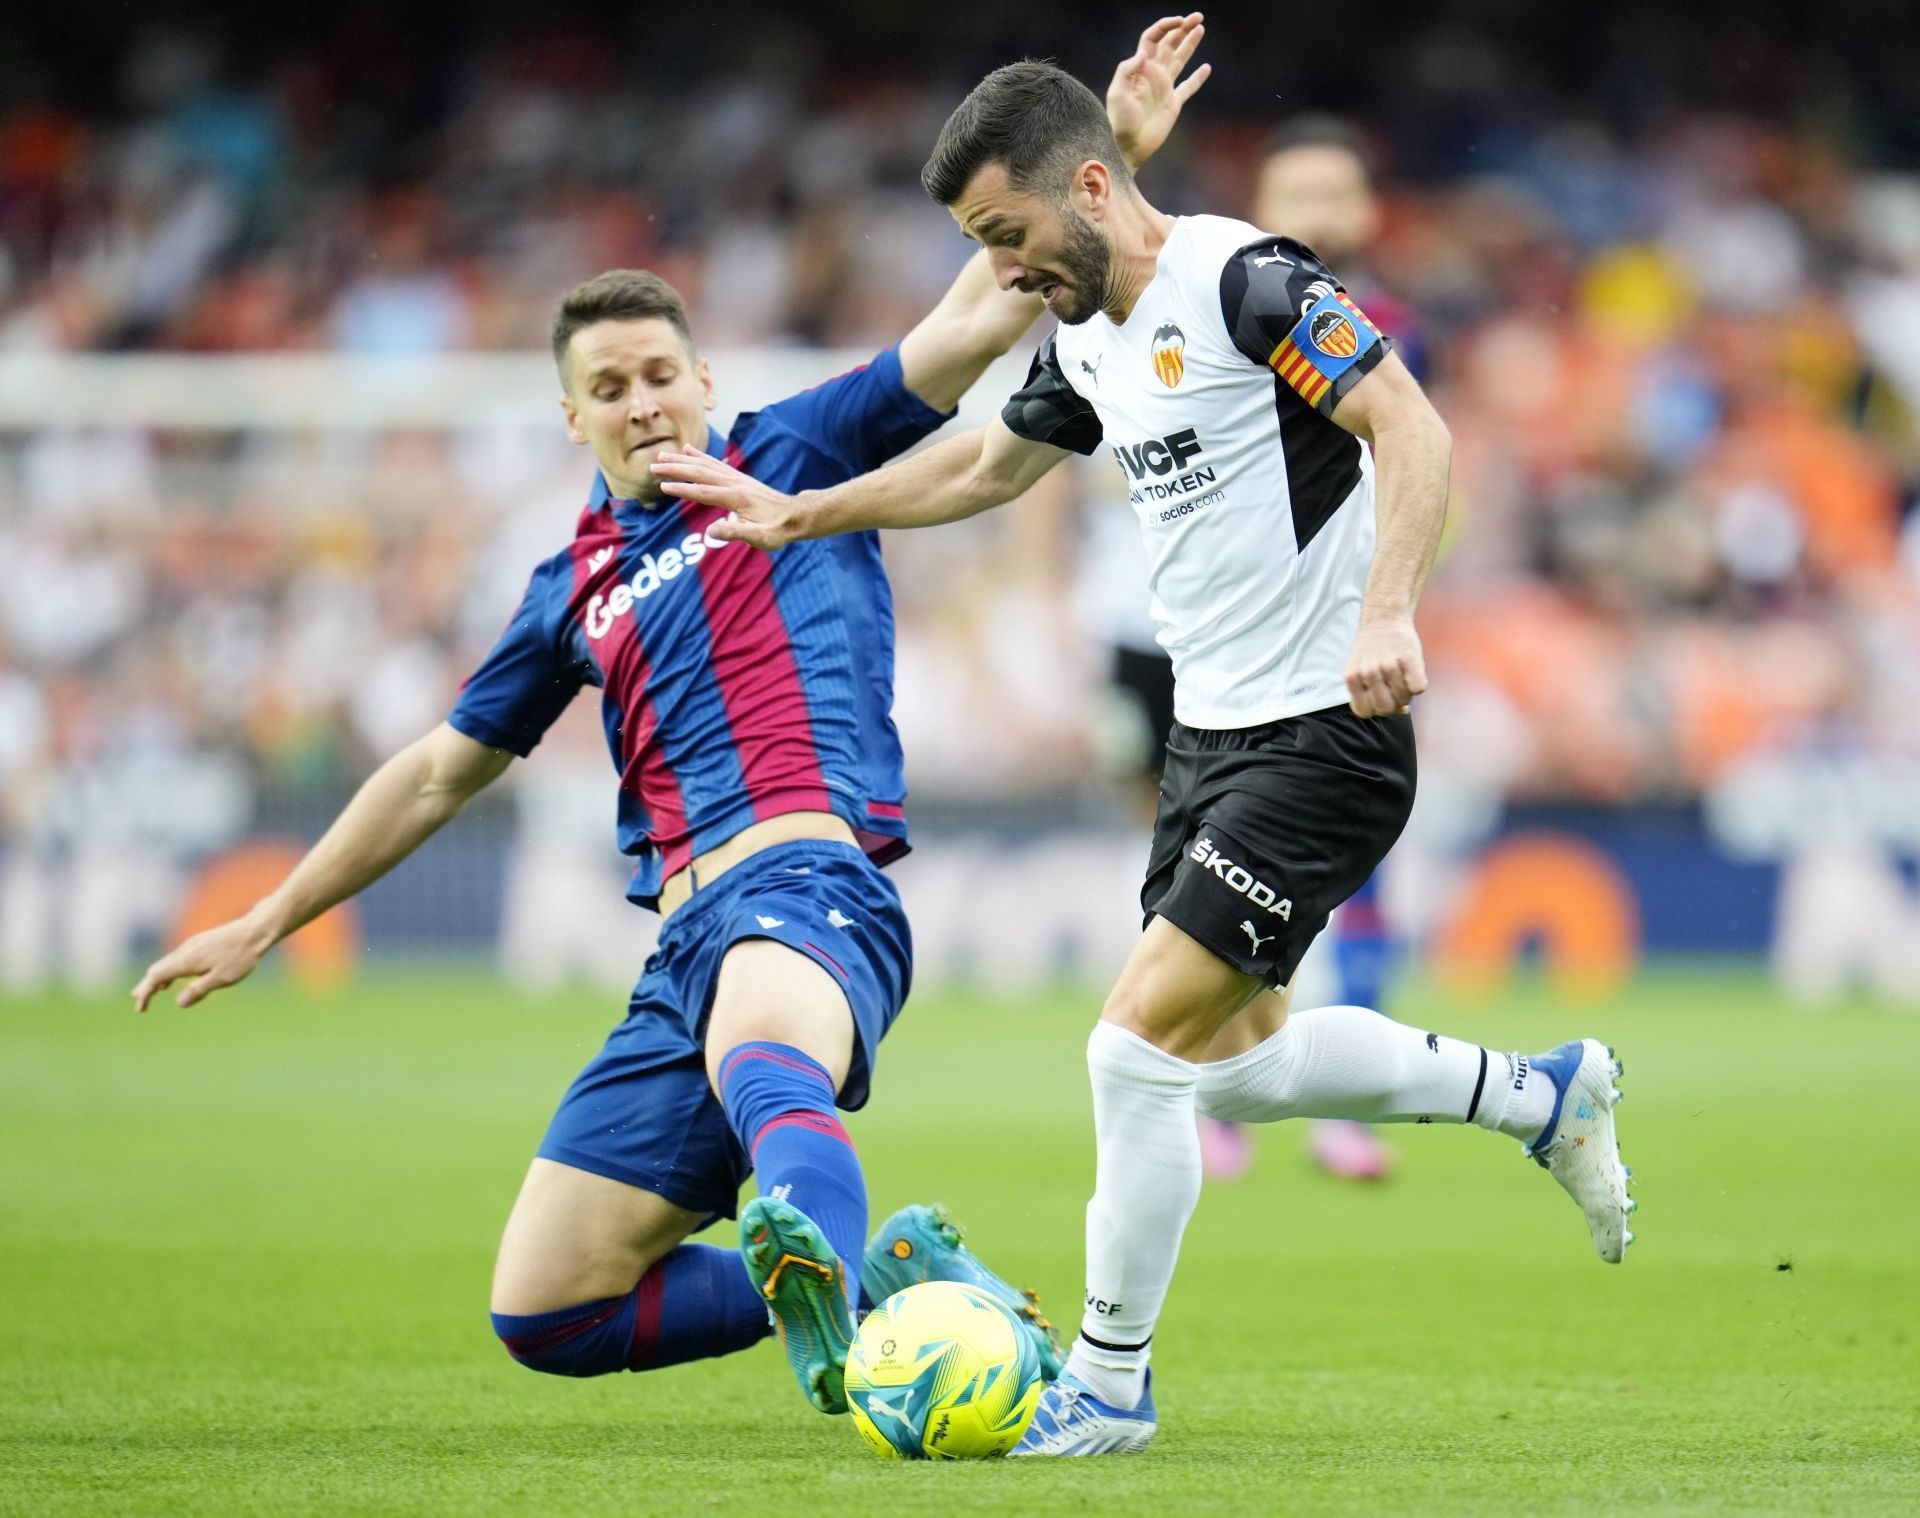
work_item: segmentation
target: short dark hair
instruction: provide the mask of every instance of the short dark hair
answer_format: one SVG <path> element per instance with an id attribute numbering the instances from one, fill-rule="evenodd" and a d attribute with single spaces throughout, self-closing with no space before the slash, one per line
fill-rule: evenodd
<path id="1" fill-rule="evenodd" d="M 980 82 L 947 120 L 921 176 L 924 187 L 941 204 L 951 206 L 982 167 L 1002 163 L 1014 188 L 1064 200 L 1072 170 L 1092 158 L 1104 163 L 1119 184 L 1131 183 L 1131 177 L 1101 102 L 1086 85 L 1049 62 L 1028 59 L 996 70 Z"/>
<path id="2" fill-rule="evenodd" d="M 695 347 L 682 296 L 664 279 L 650 271 L 626 269 L 607 270 L 576 286 L 563 298 L 553 324 L 551 337 L 554 356 L 563 373 L 570 340 L 579 330 L 601 321 L 655 318 L 668 322 L 681 336 L 691 354 Z"/>
<path id="3" fill-rule="evenodd" d="M 1329 114 L 1309 113 L 1292 118 L 1281 125 L 1269 140 L 1266 156 L 1270 158 L 1279 154 L 1307 148 L 1331 148 L 1346 152 L 1356 161 L 1369 184 L 1377 178 L 1373 157 L 1362 135 L 1344 120 Z"/>

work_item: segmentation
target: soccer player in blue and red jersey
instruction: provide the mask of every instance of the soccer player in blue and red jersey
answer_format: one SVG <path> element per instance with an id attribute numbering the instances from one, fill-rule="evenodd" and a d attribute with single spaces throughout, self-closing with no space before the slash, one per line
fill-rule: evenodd
<path id="1" fill-rule="evenodd" d="M 865 1103 L 880 1042 L 908 994 L 911 943 L 898 894 L 877 867 L 907 851 L 902 752 L 891 719 L 891 598 L 873 533 L 799 544 L 772 556 L 712 534 L 722 512 L 663 492 L 650 467 L 660 452 L 706 451 L 782 491 L 828 487 L 867 472 L 940 427 L 971 383 L 1025 331 L 1042 302 L 1001 292 L 982 254 L 905 340 L 854 371 L 740 419 L 724 438 L 707 424 L 716 393 L 678 295 L 654 274 L 613 270 L 565 297 L 552 332 L 569 437 L 592 451 L 600 467 L 572 543 L 536 568 L 522 603 L 442 725 L 379 768 L 293 873 L 244 917 L 191 938 L 151 966 L 133 991 L 138 1008 L 179 978 L 183 1007 L 245 977 L 274 943 L 394 867 L 536 743 L 584 684 L 600 688 L 606 737 L 617 773 L 619 846 L 637 861 L 628 895 L 667 920 L 624 1018 L 560 1102 L 507 1224 L 493 1283 L 493 1326 L 516 1360 L 568 1376 L 646 1369 L 746 1348 L 777 1327 L 804 1392 L 822 1411 L 844 1411 L 843 1369 L 863 1273 L 873 1299 L 930 1275 L 982 1284 L 1023 1314 L 1050 1370 L 1060 1359 L 1038 1311 L 969 1255 L 937 1209 L 904 1208 L 865 1249 L 867 1201 L 860 1163 L 835 1111 Z M 1176 83 L 1201 34 L 1197 15 L 1151 26 L 1117 76 L 1112 125 L 1136 163 L 1155 150 L 1206 71 Z M 734 1205 L 750 1171 L 761 1194 L 742 1210 L 739 1252 L 685 1241 Z"/>

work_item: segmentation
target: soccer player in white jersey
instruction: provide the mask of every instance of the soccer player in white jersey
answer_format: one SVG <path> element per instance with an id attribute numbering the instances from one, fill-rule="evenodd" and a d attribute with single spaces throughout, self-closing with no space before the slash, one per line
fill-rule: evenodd
<path id="1" fill-rule="evenodd" d="M 1085 1315 L 1065 1373 L 1048 1391 L 1017 1454 L 1082 1455 L 1143 1449 L 1155 1430 L 1148 1347 L 1201 1186 L 1195 1111 L 1252 1122 L 1331 1115 L 1380 1122 L 1470 1123 L 1514 1137 L 1573 1197 L 1604 1260 L 1622 1259 L 1631 1207 L 1612 1122 L 1618 1066 L 1605 1045 L 1584 1039 L 1533 1057 L 1495 1052 L 1344 1005 L 1288 1016 L 1286 989 L 1306 945 L 1385 854 L 1405 823 L 1416 779 L 1409 704 L 1428 684 L 1413 615 L 1445 518 L 1450 436 L 1398 356 L 1309 248 L 1236 219 L 1162 215 L 1136 189 L 1096 96 L 1052 65 L 1025 61 L 990 74 L 947 121 L 922 179 L 989 254 L 1003 286 L 1040 293 L 1062 325 L 1040 348 L 1025 386 L 990 424 L 833 489 L 786 497 L 701 454 L 662 455 L 654 467 L 681 494 L 739 514 L 716 532 L 772 550 L 801 537 L 954 521 L 1014 499 L 1071 453 L 1112 449 L 1147 541 L 1153 609 L 1176 672 L 1176 719 L 1142 902 L 1147 921 L 1088 1042 L 1099 1164 L 1088 1211 Z"/>

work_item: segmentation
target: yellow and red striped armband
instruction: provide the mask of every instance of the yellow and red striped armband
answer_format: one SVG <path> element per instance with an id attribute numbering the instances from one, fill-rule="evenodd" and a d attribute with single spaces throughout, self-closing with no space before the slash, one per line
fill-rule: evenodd
<path id="1" fill-rule="evenodd" d="M 1342 291 L 1330 291 L 1313 304 L 1268 358 L 1268 365 L 1309 404 L 1318 408 L 1338 381 L 1384 341 L 1381 332 Z"/>

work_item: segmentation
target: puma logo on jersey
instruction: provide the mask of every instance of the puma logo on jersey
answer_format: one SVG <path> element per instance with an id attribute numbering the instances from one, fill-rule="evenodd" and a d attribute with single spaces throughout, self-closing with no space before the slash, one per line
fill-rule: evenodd
<path id="1" fill-rule="evenodd" d="M 1195 842 L 1188 855 L 1189 859 L 1207 868 L 1212 875 L 1246 898 L 1251 904 L 1290 922 L 1292 905 L 1290 898 L 1283 898 L 1269 885 L 1253 876 L 1245 867 L 1235 863 L 1221 852 L 1209 837 L 1203 834 Z"/>
<path id="2" fill-rule="evenodd" d="M 1256 268 L 1268 266 L 1274 264 L 1282 264 L 1292 267 L 1293 261 L 1282 255 L 1274 254 L 1263 256 L 1255 256 L 1253 263 Z"/>
<path id="3" fill-rule="evenodd" d="M 1097 386 L 1099 377 L 1098 370 L 1100 365 L 1104 360 L 1104 353 L 1099 359 L 1091 363 L 1084 358 L 1080 360 L 1080 367 L 1086 374 L 1090 376 Z"/>
<path id="4" fill-rule="evenodd" d="M 1272 941 L 1278 935 L 1268 935 L 1264 938 L 1257 934 L 1251 921 L 1243 920 L 1240 925 L 1252 941 L 1252 953 L 1258 954 L 1263 943 Z"/>

